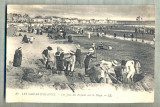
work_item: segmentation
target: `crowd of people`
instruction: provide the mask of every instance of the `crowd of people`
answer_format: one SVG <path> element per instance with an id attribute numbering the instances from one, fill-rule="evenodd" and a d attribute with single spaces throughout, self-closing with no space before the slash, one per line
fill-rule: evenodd
<path id="1" fill-rule="evenodd" d="M 44 64 L 46 69 L 57 70 L 51 73 L 62 74 L 62 72 L 65 72 L 66 76 L 68 75 L 72 77 L 73 77 L 73 72 L 75 72 L 75 64 L 78 63 L 81 69 L 82 67 L 82 55 L 80 47 L 80 45 L 77 45 L 77 47 L 76 51 L 71 50 L 69 54 L 66 58 L 65 55 L 65 54 L 62 48 L 58 47 L 57 46 L 57 51 L 54 55 L 52 52 L 52 47 L 48 46 L 42 53 L 43 60 L 43 64 Z M 133 82 L 133 78 L 136 72 L 138 74 L 140 73 L 141 65 L 138 59 L 136 58 L 127 61 L 123 60 L 119 63 L 117 60 L 109 61 L 102 60 L 99 62 L 101 70 L 100 71 L 100 76 L 99 81 L 103 80 L 104 83 L 108 83 L 112 82 L 111 79 L 111 77 L 115 78 L 117 82 L 118 83 L 122 83 L 126 78 L 128 82 L 131 78 L 132 83 Z M 94 47 L 93 47 L 91 48 L 90 48 L 84 60 L 85 76 L 88 77 L 90 76 L 88 71 L 90 63 L 93 58 L 97 58 L 94 56 L 95 52 Z M 15 52 L 13 62 L 13 66 L 18 67 L 22 66 L 21 65 L 22 59 L 22 49 L 20 46 Z M 116 78 L 111 75 L 111 73 L 114 73 L 116 77 Z M 94 45 L 93 43 L 92 47 Z M 125 75 L 127 76 L 124 76 Z"/>
<path id="2" fill-rule="evenodd" d="M 82 54 L 81 50 L 80 45 L 77 45 L 76 48 L 77 48 L 75 51 L 71 50 L 67 56 L 68 53 L 64 53 L 63 49 L 59 47 L 57 47 L 57 52 L 52 56 L 56 57 L 51 61 L 50 59 L 51 57 L 50 50 L 52 50 L 52 49 L 49 45 L 42 53 L 43 59 L 46 66 L 46 69 L 53 69 L 54 67 L 54 71 L 56 68 L 56 72 L 53 72 L 57 74 L 62 74 L 62 72 L 65 72 L 65 74 L 70 76 L 73 77 L 73 73 L 75 72 L 75 64 L 77 63 L 80 67 L 82 70 Z M 116 61 L 118 60 L 108 61 L 102 60 L 99 62 L 101 70 L 100 71 L 100 76 L 99 81 L 103 80 L 103 82 L 107 83 L 111 82 L 111 79 L 112 77 L 116 79 L 117 83 L 122 83 L 125 78 L 128 82 L 130 79 L 133 83 L 133 77 L 135 74 L 135 73 L 139 74 L 141 66 L 139 60 L 136 58 L 132 59 L 127 61 L 123 60 L 120 62 Z M 88 51 L 89 52 L 85 55 L 84 62 L 84 69 L 85 77 L 89 77 L 90 75 L 89 71 L 90 67 L 91 60 L 97 57 L 95 54 L 96 54 L 96 47 L 94 42 L 91 47 Z M 113 73 L 115 74 L 115 77 L 110 74 Z"/>
<path id="3" fill-rule="evenodd" d="M 43 63 L 44 64 L 46 69 L 51 69 L 52 71 L 52 73 L 61 74 L 63 73 L 61 72 L 65 72 L 65 74 L 71 76 L 71 77 L 75 76 L 73 74 L 75 71 L 75 65 L 77 62 L 82 70 L 84 64 L 84 70 L 85 74 L 84 76 L 88 77 L 90 76 L 88 70 L 90 69 L 89 65 L 90 65 L 92 59 L 97 58 L 96 54 L 96 50 L 99 49 L 105 49 L 103 42 L 100 42 L 100 43 L 96 45 L 94 42 L 88 50 L 88 52 L 85 56 L 84 60 L 82 60 L 82 56 L 81 47 L 79 44 L 76 46 L 76 50 L 70 50 L 70 52 L 69 53 L 65 53 L 63 49 L 58 46 L 55 54 L 52 52 L 53 50 L 51 46 L 49 46 L 45 49 L 44 49 L 42 53 Z M 139 61 L 134 59 L 135 60 L 123 61 L 118 63 L 118 60 L 108 61 L 103 60 L 99 62 L 100 64 L 101 72 L 100 76 L 100 80 L 104 80 L 105 83 L 109 83 L 110 79 L 110 73 L 113 73 L 113 70 L 116 77 L 117 82 L 123 82 L 124 77 L 123 74 L 126 73 L 127 73 L 127 77 L 126 75 L 127 80 L 131 79 L 133 82 L 133 77 L 136 72 L 139 73 L 140 68 L 140 64 Z M 22 59 L 22 49 L 21 47 L 16 50 L 14 55 L 13 66 L 18 67 L 22 66 L 21 65 Z M 32 36 L 28 37 L 25 34 L 22 40 L 22 43 L 33 43 L 34 37 Z M 58 37 L 62 37 L 64 40 L 66 37 L 66 33 L 65 28 L 60 28 L 59 31 L 57 27 Z M 73 37 L 70 35 L 68 35 L 68 42 L 73 42 Z M 79 29 L 79 33 L 81 34 L 84 33 L 83 29 Z M 92 37 L 91 36 L 90 32 L 89 34 L 88 32 L 88 38 Z M 114 33 L 114 38 L 116 38 L 116 33 Z M 131 36 L 133 41 L 134 36 L 133 35 L 133 34 Z M 111 45 L 110 47 L 109 45 L 108 49 L 112 49 Z M 124 33 L 124 40 L 126 36 Z M 96 34 L 99 35 L 99 33 Z M 72 30 L 74 29 L 73 27 Z M 54 73 L 53 71 L 54 69 Z"/>
<path id="4" fill-rule="evenodd" d="M 74 52 L 72 49 L 69 53 L 64 53 L 64 50 L 60 47 L 58 45 L 56 53 L 54 54 L 50 51 L 52 51 L 52 47 L 48 46 L 47 49 L 46 49 L 42 52 L 43 60 L 44 64 L 46 65 L 46 69 L 56 69 L 56 72 L 53 72 L 57 74 L 62 74 L 62 71 L 65 71 L 65 74 L 68 75 L 73 76 L 74 68 L 75 68 L 75 64 L 78 63 L 81 68 L 82 66 L 82 55 L 80 45 L 77 45 L 76 49 L 77 48 Z M 55 57 L 53 58 L 50 57 Z"/>

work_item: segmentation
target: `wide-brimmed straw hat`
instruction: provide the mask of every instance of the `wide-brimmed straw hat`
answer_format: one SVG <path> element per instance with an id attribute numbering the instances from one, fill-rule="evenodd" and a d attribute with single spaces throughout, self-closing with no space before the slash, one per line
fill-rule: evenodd
<path id="1" fill-rule="evenodd" d="M 76 53 L 72 50 L 71 49 L 70 54 L 74 55 L 72 54 L 74 54 Z"/>
<path id="2" fill-rule="evenodd" d="M 89 53 L 93 53 L 94 51 L 91 47 L 89 50 Z"/>
<path id="3" fill-rule="evenodd" d="M 115 67 L 116 66 L 118 65 L 118 62 L 115 60 L 113 60 L 112 63 Z"/>
<path id="4" fill-rule="evenodd" d="M 77 49 L 81 48 L 80 47 L 79 43 L 77 46 Z"/>

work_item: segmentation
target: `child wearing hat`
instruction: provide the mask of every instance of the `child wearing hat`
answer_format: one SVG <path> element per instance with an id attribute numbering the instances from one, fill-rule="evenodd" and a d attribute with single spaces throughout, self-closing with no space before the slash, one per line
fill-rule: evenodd
<path id="1" fill-rule="evenodd" d="M 46 66 L 46 68 L 48 68 L 47 65 L 48 67 L 48 62 L 52 60 L 50 59 L 51 57 L 50 52 L 52 49 L 52 47 L 48 46 L 47 49 L 45 49 L 42 53 L 43 61 Z"/>
<path id="2" fill-rule="evenodd" d="M 68 74 L 69 72 L 67 71 L 71 71 L 70 72 L 70 76 L 73 76 L 74 69 L 76 60 L 75 52 L 71 51 L 70 50 L 70 55 L 67 65 L 66 69 L 67 73 L 65 74 Z"/>
<path id="3" fill-rule="evenodd" d="M 81 68 L 82 65 L 81 62 L 81 52 L 80 45 L 77 45 L 76 53 L 75 54 L 76 58 L 76 62 L 78 62 Z"/>
<path id="4" fill-rule="evenodd" d="M 56 59 L 56 63 L 57 73 L 62 73 L 60 72 L 64 70 L 64 54 L 63 49 L 62 49 L 59 47 L 57 47 L 57 52 L 55 54 Z"/>
<path id="5" fill-rule="evenodd" d="M 85 76 L 88 76 L 88 73 L 87 72 L 90 61 L 92 58 L 97 58 L 93 56 L 94 50 L 91 48 L 90 48 L 88 53 L 85 58 L 84 62 L 85 68 Z"/>

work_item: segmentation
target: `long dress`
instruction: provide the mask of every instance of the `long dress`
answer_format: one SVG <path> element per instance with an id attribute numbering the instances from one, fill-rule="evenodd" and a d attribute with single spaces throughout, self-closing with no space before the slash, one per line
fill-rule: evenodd
<path id="1" fill-rule="evenodd" d="M 64 59 L 64 53 L 62 52 L 63 53 L 58 52 L 57 51 L 55 55 L 56 57 L 56 67 L 58 71 L 62 71 L 64 68 L 63 57 Z"/>
<path id="2" fill-rule="evenodd" d="M 75 54 L 76 58 L 76 62 L 78 62 L 81 66 L 81 49 L 77 49 Z"/>
<path id="3" fill-rule="evenodd" d="M 18 67 L 22 66 L 21 65 L 22 59 L 22 51 L 18 49 L 14 52 L 16 53 L 14 55 L 13 66 Z"/>

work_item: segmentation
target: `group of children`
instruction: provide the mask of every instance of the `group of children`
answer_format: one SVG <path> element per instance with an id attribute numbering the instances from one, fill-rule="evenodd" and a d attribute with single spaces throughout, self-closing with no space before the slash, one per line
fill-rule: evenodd
<path id="1" fill-rule="evenodd" d="M 75 51 L 71 50 L 70 51 L 68 56 L 68 53 L 64 53 L 63 49 L 59 47 L 57 47 L 57 51 L 54 55 L 52 52 L 52 47 L 48 46 L 47 49 L 45 49 L 42 53 L 43 61 L 44 65 L 45 63 L 46 69 L 56 69 L 56 72 L 54 73 L 61 74 L 61 71 L 65 71 L 65 74 L 68 75 L 73 76 L 74 68 L 75 68 L 75 64 L 78 63 L 81 69 L 82 67 L 82 54 L 81 50 L 80 45 L 77 45 Z M 91 48 L 89 50 L 84 60 L 85 74 L 85 76 L 89 76 L 87 75 L 87 71 L 89 66 L 90 60 L 93 58 L 97 58 L 94 56 L 95 50 L 94 43 Z"/>

